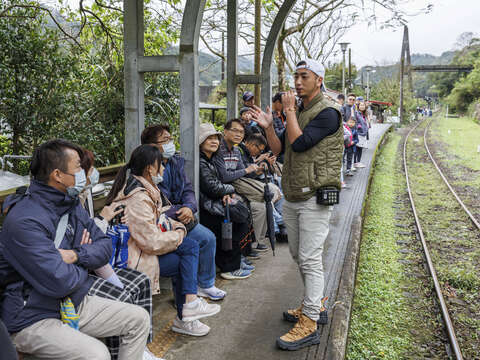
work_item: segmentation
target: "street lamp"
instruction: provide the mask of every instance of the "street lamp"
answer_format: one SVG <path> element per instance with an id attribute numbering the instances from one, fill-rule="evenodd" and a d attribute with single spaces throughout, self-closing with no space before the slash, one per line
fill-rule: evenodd
<path id="1" fill-rule="evenodd" d="M 366 72 L 367 70 L 367 82 L 366 95 L 367 101 L 369 100 L 370 96 L 370 83 L 369 85 L 370 72 L 376 72 L 374 71 L 372 66 L 366 66 L 365 69 Z"/>
<path id="2" fill-rule="evenodd" d="M 343 54 L 343 58 L 342 75 L 342 88 L 344 96 L 346 97 L 345 77 L 345 55 L 347 48 L 350 43 L 346 42 L 341 42 L 343 43 L 339 43 L 341 50 Z"/>

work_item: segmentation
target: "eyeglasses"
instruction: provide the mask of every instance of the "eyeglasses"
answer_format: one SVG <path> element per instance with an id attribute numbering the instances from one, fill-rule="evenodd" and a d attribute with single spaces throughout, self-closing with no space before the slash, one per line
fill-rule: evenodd
<path id="1" fill-rule="evenodd" d="M 259 146 L 261 145 L 255 144 L 254 145 L 261 154 L 265 149 L 266 148 Z"/>
<path id="2" fill-rule="evenodd" d="M 244 134 L 244 129 L 240 129 L 233 128 L 229 129 L 226 129 L 234 133 L 239 134 Z"/>
<path id="3" fill-rule="evenodd" d="M 171 138 L 167 138 L 167 139 L 160 141 L 154 142 L 154 144 L 159 145 L 164 145 L 170 142 L 171 140 Z"/>

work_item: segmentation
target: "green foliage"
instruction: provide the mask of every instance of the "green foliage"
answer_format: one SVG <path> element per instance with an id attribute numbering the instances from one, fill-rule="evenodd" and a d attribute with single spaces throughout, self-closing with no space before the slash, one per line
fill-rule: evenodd
<path id="1" fill-rule="evenodd" d="M 96 157 L 97 167 L 124 161 L 124 87 L 123 64 L 123 0 L 105 0 L 84 4 L 80 11 L 70 9 L 65 1 L 59 1 L 62 18 L 56 10 L 52 12 L 66 33 L 74 35 L 75 39 L 66 41 L 64 34 L 47 15 L 46 11 L 38 1 L 18 0 L 7 0 L 0 5 L 0 10 L 15 5 L 0 17 L 0 119 L 3 125 L 2 132 L 11 137 L 12 152 L 16 154 L 31 154 L 35 146 L 48 139 L 59 137 L 71 140 L 93 151 Z M 177 133 L 179 113 L 178 103 L 179 95 L 179 82 L 177 74 L 150 74 L 145 76 L 145 104 L 146 124 L 164 121 L 170 122 L 173 132 Z M 147 0 L 145 4 L 145 55 L 158 55 L 178 38 L 178 32 L 172 24 L 172 19 L 151 9 Z M 81 28 L 80 35 L 75 35 Z"/>
<path id="2" fill-rule="evenodd" d="M 379 82 L 373 85 L 371 91 L 371 99 L 377 99 L 383 101 L 392 103 L 392 107 L 390 107 L 393 114 L 397 114 L 399 106 L 400 98 L 400 86 L 398 78 L 384 78 Z M 408 87 L 404 82 L 404 110 L 405 114 L 411 114 L 416 111 L 417 103 L 414 97 L 412 92 L 408 88 Z M 406 115 L 405 119 L 409 117 Z"/>
<path id="3" fill-rule="evenodd" d="M 325 85 L 330 89 L 342 92 L 343 67 L 343 63 L 336 63 L 331 65 L 326 69 L 325 76 Z M 347 88 L 353 84 L 353 80 L 357 77 L 357 70 L 356 66 L 352 64 L 352 72 L 351 83 L 349 80 L 348 75 L 348 65 L 346 65 L 345 72 L 345 80 Z"/>
<path id="4" fill-rule="evenodd" d="M 453 111 L 457 111 L 461 113 L 465 113 L 469 105 L 475 101 L 476 99 L 480 98 L 480 61 L 476 61 L 475 65 L 474 70 L 465 77 L 456 82 L 455 85 L 450 94 L 447 98 L 447 102 L 450 106 Z"/>

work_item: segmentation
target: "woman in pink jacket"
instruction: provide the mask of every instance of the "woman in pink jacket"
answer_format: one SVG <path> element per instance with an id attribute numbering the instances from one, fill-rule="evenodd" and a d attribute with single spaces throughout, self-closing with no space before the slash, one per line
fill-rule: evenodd
<path id="1" fill-rule="evenodd" d="M 128 243 L 128 267 L 141 271 L 149 276 L 153 294 L 160 293 L 159 277 L 171 277 L 173 281 L 175 290 L 175 298 L 178 315 L 173 324 L 172 330 L 184 334 L 196 336 L 202 336 L 207 334 L 211 328 L 197 320 L 220 312 L 220 305 L 209 304 L 197 296 L 197 277 L 199 248 L 196 242 L 185 236 L 186 232 L 183 224 L 167 217 L 164 213 L 169 208 L 163 206 L 162 195 L 157 186 L 162 180 L 163 169 L 162 160 L 162 155 L 158 148 L 151 145 L 141 145 L 133 151 L 130 160 L 120 171 L 106 200 L 106 204 L 125 205 L 125 215 L 128 220 L 128 225 L 130 236 Z"/>

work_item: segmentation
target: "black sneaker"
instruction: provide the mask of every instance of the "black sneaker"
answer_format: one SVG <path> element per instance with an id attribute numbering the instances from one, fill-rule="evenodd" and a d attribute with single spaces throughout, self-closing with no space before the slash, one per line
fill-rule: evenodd
<path id="1" fill-rule="evenodd" d="M 260 254 L 254 250 L 252 250 L 246 257 L 248 258 L 246 259 L 253 260 L 257 260 L 261 258 Z"/>
<path id="2" fill-rule="evenodd" d="M 254 249 L 257 251 L 261 252 L 265 252 L 269 250 L 269 249 L 266 245 L 262 244 L 259 243 Z"/>

